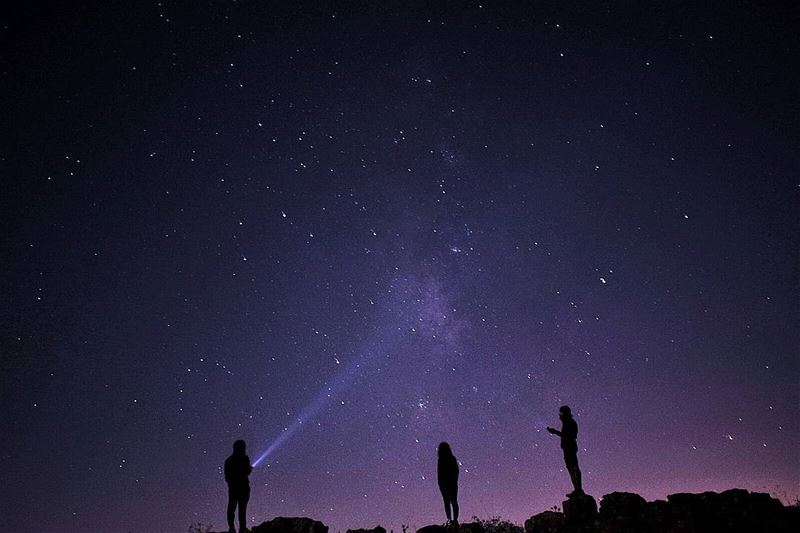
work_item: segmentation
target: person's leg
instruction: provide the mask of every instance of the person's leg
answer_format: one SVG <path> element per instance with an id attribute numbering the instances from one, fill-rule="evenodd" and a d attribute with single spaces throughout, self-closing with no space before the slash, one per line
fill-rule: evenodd
<path id="1" fill-rule="evenodd" d="M 450 492 L 452 509 L 453 509 L 453 518 L 454 522 L 458 523 L 459 513 L 459 508 L 457 499 L 458 493 L 458 489 L 457 484 L 452 487 Z"/>
<path id="2" fill-rule="evenodd" d="M 240 532 L 246 529 L 247 516 L 246 516 L 248 501 L 249 503 L 250 490 L 249 486 L 240 493 L 238 505 L 239 509 L 239 520 Z"/>
<path id="3" fill-rule="evenodd" d="M 583 493 L 582 484 L 582 477 L 581 472 L 578 465 L 577 456 L 573 468 L 573 485 L 575 486 L 575 490 L 579 493 Z"/>
<path id="4" fill-rule="evenodd" d="M 235 492 L 234 488 L 229 485 L 228 490 L 227 520 L 229 531 L 235 531 L 234 523 L 235 511 L 237 503 L 237 495 Z"/>
<path id="5" fill-rule="evenodd" d="M 440 491 L 442 495 L 443 500 L 447 519 L 448 523 L 451 519 L 451 512 L 450 497 L 448 492 L 446 488 L 440 486 Z"/>
<path id="6" fill-rule="evenodd" d="M 577 455 L 577 451 L 574 452 L 570 451 L 565 451 L 564 454 L 565 464 L 567 468 L 574 490 L 573 494 L 581 494 L 582 492 L 581 474 L 578 466 Z"/>

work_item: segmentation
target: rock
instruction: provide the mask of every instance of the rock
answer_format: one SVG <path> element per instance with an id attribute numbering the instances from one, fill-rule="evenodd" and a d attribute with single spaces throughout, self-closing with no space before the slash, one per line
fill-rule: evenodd
<path id="1" fill-rule="evenodd" d="M 676 531 L 716 531 L 728 533 L 744 533 L 766 531 L 774 532 L 785 531 L 798 531 L 800 525 L 783 506 L 780 501 L 764 493 L 751 493 L 743 489 L 732 489 L 721 493 L 707 492 L 696 494 L 679 493 L 668 496 L 672 522 Z"/>
<path id="2" fill-rule="evenodd" d="M 524 522 L 525 533 L 560 533 L 564 530 L 565 520 L 564 514 L 560 512 L 546 511 L 533 516 Z"/>
<path id="3" fill-rule="evenodd" d="M 635 533 L 643 530 L 645 519 L 644 510 L 647 504 L 646 500 L 637 494 L 626 492 L 613 492 L 602 497 L 598 516 L 601 533 Z"/>
<path id="4" fill-rule="evenodd" d="M 509 525 L 513 527 L 513 525 L 497 520 L 484 522 L 482 521 L 476 521 L 465 523 L 460 523 L 458 526 L 428 525 L 417 530 L 416 533 L 487 533 L 487 529 L 484 525 L 501 527 Z M 507 527 L 499 533 L 510 533 Z M 522 533 L 519 527 L 519 533 Z"/>
<path id="5" fill-rule="evenodd" d="M 508 521 L 495 517 L 488 520 L 483 520 L 472 517 L 477 519 L 473 522 L 461 525 L 459 533 L 524 533 L 523 528 L 518 525 Z"/>
<path id="6" fill-rule="evenodd" d="M 416 530 L 416 533 L 449 533 L 449 529 L 441 525 L 428 525 Z"/>
<path id="7" fill-rule="evenodd" d="M 593 497 L 587 494 L 581 494 L 570 497 L 562 503 L 564 511 L 565 523 L 565 531 L 572 533 L 588 533 L 597 531 L 597 522 L 598 514 L 596 501 Z"/>
<path id="8" fill-rule="evenodd" d="M 345 532 L 348 533 L 386 533 L 386 529 L 380 526 L 376 526 L 375 528 L 369 529 L 349 529 Z"/>
<path id="9" fill-rule="evenodd" d="M 599 512 L 594 497 L 588 495 L 574 496 L 563 502 L 564 512 L 547 511 L 533 516 L 525 522 L 524 533 L 800 533 L 800 505 L 785 506 L 778 500 L 765 493 L 754 493 L 741 489 L 731 489 L 721 493 L 707 492 L 697 494 L 681 493 L 669 495 L 667 501 L 659 500 L 647 503 L 640 495 L 624 492 L 613 492 L 602 497 Z M 415 533 L 522 533 L 521 527 L 496 518 L 489 520 L 476 520 L 456 527 L 429 524 Z M 288 518 L 280 517 L 251 528 L 252 533 L 328 533 L 328 527 L 321 522 L 306 518 Z M 346 533 L 387 533 L 384 528 L 378 526 L 372 529 L 348 529 Z M 189 531 L 204 531 L 198 527 Z"/>
<path id="10" fill-rule="evenodd" d="M 753 493 L 740 489 L 734 489 L 722 493 L 706 492 L 698 494 L 679 493 L 668 496 L 668 501 L 645 502 L 639 495 L 628 493 L 612 493 L 602 497 L 599 518 L 599 533 L 700 533 L 704 532 L 735 533 L 787 533 L 791 531 L 800 531 L 800 511 L 793 515 L 792 507 L 784 507 L 780 502 L 767 494 Z"/>
<path id="11" fill-rule="evenodd" d="M 479 522 L 470 522 L 468 523 L 459 524 L 458 533 L 485 533 L 486 531 L 483 525 Z"/>
<path id="12" fill-rule="evenodd" d="M 303 517 L 277 517 L 269 521 L 261 524 L 250 529 L 251 533 L 328 533 L 328 527 L 321 522 Z"/>
<path id="13" fill-rule="evenodd" d="M 586 494 L 573 496 L 563 502 L 564 513 L 548 511 L 533 516 L 525 522 L 525 533 L 593 533 L 597 531 L 597 520 L 598 516 L 596 500 L 591 496 Z"/>
<path id="14" fill-rule="evenodd" d="M 663 500 L 656 500 L 647 503 L 643 510 L 643 519 L 640 530 L 650 533 L 666 533 L 671 531 L 672 523 L 672 512 L 668 502 Z"/>

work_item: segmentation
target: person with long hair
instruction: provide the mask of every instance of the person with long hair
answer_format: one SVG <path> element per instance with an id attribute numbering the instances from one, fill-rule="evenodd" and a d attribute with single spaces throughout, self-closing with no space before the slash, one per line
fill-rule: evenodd
<path id="1" fill-rule="evenodd" d="M 458 462 L 447 442 L 441 442 L 438 447 L 437 479 L 439 487 L 444 503 L 447 520 L 447 524 L 458 525 L 459 508 L 457 499 L 459 467 Z"/>
<path id="2" fill-rule="evenodd" d="M 246 444 L 244 440 L 236 440 L 233 445 L 233 454 L 226 459 L 224 466 L 224 476 L 229 488 L 228 493 L 227 520 L 229 528 L 229 533 L 235 533 L 234 523 L 235 513 L 238 506 L 239 523 L 240 527 L 239 532 L 244 533 L 248 531 L 246 525 L 246 512 L 250 494 L 249 476 L 252 471 L 250 460 L 246 452 Z"/>

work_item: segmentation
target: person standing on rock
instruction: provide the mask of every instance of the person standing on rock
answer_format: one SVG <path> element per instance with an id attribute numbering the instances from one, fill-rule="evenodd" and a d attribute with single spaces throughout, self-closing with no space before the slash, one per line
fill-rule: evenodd
<path id="1" fill-rule="evenodd" d="M 447 442 L 441 442 L 438 447 L 437 479 L 439 487 L 444 503 L 448 525 L 458 525 L 459 508 L 457 500 L 459 467 L 458 462 Z"/>
<path id="2" fill-rule="evenodd" d="M 225 480 L 228 485 L 227 521 L 229 528 L 229 533 L 236 533 L 234 522 L 235 512 L 238 505 L 239 525 L 239 532 L 244 533 L 248 531 L 246 525 L 246 511 L 250 495 L 249 476 L 252 471 L 250 460 L 246 453 L 246 444 L 244 440 L 238 440 L 233 443 L 233 454 L 226 459 L 224 466 L 224 472 Z"/>
<path id="3" fill-rule="evenodd" d="M 578 464 L 577 453 L 578 449 L 577 442 L 578 427 L 572 416 L 570 407 L 565 405 L 559 408 L 559 417 L 562 422 L 562 427 L 561 431 L 555 429 L 551 427 L 547 427 L 547 431 L 555 435 L 560 436 L 560 445 L 563 451 L 565 464 L 570 476 L 574 489 L 572 493 L 567 494 L 567 498 L 583 494 L 581 474 Z"/>

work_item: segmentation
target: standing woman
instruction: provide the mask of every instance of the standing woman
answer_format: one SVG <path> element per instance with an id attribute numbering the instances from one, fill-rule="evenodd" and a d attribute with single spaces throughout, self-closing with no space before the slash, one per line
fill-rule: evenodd
<path id="1" fill-rule="evenodd" d="M 459 467 L 457 460 L 453 454 L 448 442 L 441 442 L 438 447 L 438 459 L 437 472 L 438 484 L 443 498 L 448 524 L 458 525 L 459 508 L 457 500 Z M 451 506 L 452 508 L 452 517 L 451 514 Z"/>

